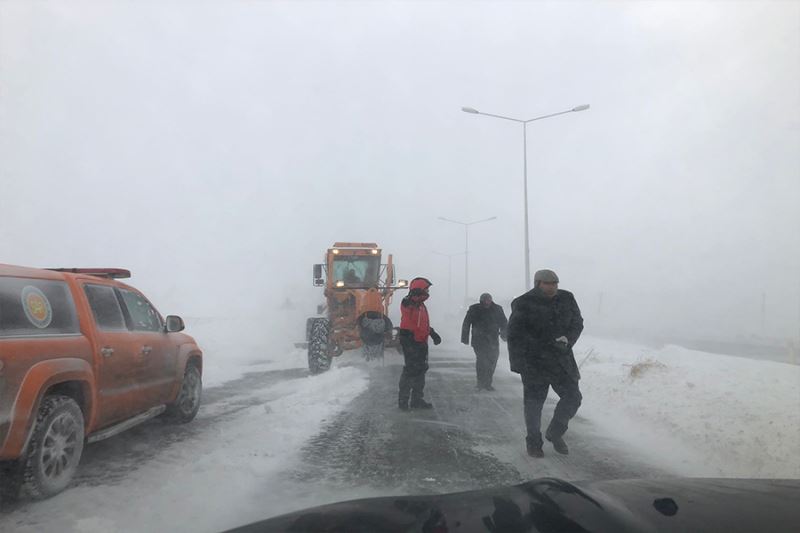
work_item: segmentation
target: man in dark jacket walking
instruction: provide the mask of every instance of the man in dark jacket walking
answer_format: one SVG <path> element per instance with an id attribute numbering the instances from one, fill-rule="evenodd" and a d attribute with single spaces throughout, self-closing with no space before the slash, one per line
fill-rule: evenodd
<path id="1" fill-rule="evenodd" d="M 461 343 L 470 345 L 470 329 L 472 330 L 471 343 L 476 356 L 477 389 L 493 391 L 492 381 L 499 355 L 499 343 L 498 336 L 506 340 L 507 319 L 501 306 L 494 303 L 492 297 L 489 293 L 483 293 L 480 298 L 479 302 L 469 307 L 462 326 Z"/>
<path id="2" fill-rule="evenodd" d="M 524 411 L 527 430 L 526 442 L 528 454 L 534 457 L 542 457 L 541 413 L 550 385 L 560 398 L 544 437 L 551 442 L 558 453 L 568 454 L 568 447 L 562 436 L 567 430 L 569 421 L 576 413 L 583 399 L 578 386 L 580 375 L 572 350 L 583 329 L 583 320 L 577 303 L 572 293 L 558 289 L 559 278 L 552 270 L 539 270 L 534 276 L 534 289 L 513 300 L 508 329 L 508 344 L 511 370 L 521 374 L 524 390 Z"/>
<path id="3" fill-rule="evenodd" d="M 425 374 L 428 369 L 428 336 L 437 345 L 441 343 L 441 337 L 430 326 L 428 312 L 424 303 L 429 297 L 429 287 L 433 284 L 425 278 L 414 278 L 409 285 L 409 295 L 404 298 L 401 303 L 401 322 L 399 332 L 399 337 L 405 361 L 399 384 L 399 408 L 403 410 L 414 409 L 429 409 L 434 406 L 423 399 L 423 392 L 425 384 Z"/>

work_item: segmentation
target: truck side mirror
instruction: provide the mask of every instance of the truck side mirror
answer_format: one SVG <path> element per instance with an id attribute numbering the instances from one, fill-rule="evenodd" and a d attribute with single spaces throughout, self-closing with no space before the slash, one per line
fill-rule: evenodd
<path id="1" fill-rule="evenodd" d="M 314 264 L 313 270 L 314 286 L 320 286 L 324 285 L 323 270 L 323 264 Z"/>
<path id="2" fill-rule="evenodd" d="M 183 320 L 180 316 L 170 315 L 166 317 L 166 322 L 165 329 L 167 333 L 178 332 L 182 331 L 186 328 Z"/>

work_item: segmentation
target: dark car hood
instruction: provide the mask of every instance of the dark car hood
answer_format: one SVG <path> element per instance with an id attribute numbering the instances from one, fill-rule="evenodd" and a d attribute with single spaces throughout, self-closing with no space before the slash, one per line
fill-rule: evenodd
<path id="1" fill-rule="evenodd" d="M 440 495 L 362 499 L 317 507 L 272 518 L 233 530 L 237 532 L 408 532 L 415 531 L 435 533 L 454 532 L 602 532 L 715 531 L 723 532 L 798 531 L 800 527 L 800 480 L 720 479 L 679 478 L 675 479 L 595 481 L 570 483 L 554 478 L 541 478 L 520 485 Z"/>

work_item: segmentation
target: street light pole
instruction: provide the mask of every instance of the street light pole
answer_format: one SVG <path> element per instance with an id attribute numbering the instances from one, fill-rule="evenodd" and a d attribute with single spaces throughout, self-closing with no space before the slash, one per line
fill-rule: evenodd
<path id="1" fill-rule="evenodd" d="M 464 253 L 465 257 L 465 290 L 464 301 L 466 302 L 468 298 L 469 280 L 469 273 L 468 269 L 469 261 L 469 227 L 473 225 L 494 220 L 498 217 L 494 216 L 489 218 L 471 222 L 458 221 L 441 217 L 437 217 L 440 220 L 457 224 L 464 226 L 465 230 L 465 249 Z"/>
<path id="2" fill-rule="evenodd" d="M 468 297 L 469 277 L 468 267 L 469 261 L 469 225 L 465 225 L 465 262 L 465 296 L 464 301 L 466 301 Z"/>
<path id="3" fill-rule="evenodd" d="M 527 124 L 534 121 L 552 117 L 568 113 L 583 111 L 590 108 L 590 104 L 584 104 L 571 109 L 526 120 L 499 115 L 481 112 L 473 108 L 467 107 L 462 107 L 462 111 L 467 113 L 487 116 L 520 123 L 523 125 L 523 168 L 524 190 L 524 237 L 525 241 L 524 245 L 525 261 L 525 282 L 526 290 L 530 290 L 531 279 L 530 272 L 530 250 L 528 202 L 527 158 Z"/>
<path id="4" fill-rule="evenodd" d="M 524 236 L 525 242 L 524 246 L 525 262 L 524 260 L 525 268 L 526 292 L 530 290 L 530 249 L 529 226 L 528 186 L 527 173 L 527 123 L 523 123 L 523 162 L 524 170 L 523 174 L 524 182 Z"/>

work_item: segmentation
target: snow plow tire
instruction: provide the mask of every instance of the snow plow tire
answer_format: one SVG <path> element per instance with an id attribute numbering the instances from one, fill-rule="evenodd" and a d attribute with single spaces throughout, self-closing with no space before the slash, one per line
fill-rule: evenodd
<path id="1" fill-rule="evenodd" d="M 382 360 L 384 357 L 385 346 L 384 343 L 373 345 L 363 344 L 363 353 L 366 361 L 378 360 Z"/>
<path id="2" fill-rule="evenodd" d="M 308 349 L 308 360 L 309 370 L 311 374 L 318 374 L 329 370 L 331 363 L 331 356 L 329 352 L 330 334 L 330 322 L 326 319 L 314 319 L 311 324 L 310 331 Z"/>

